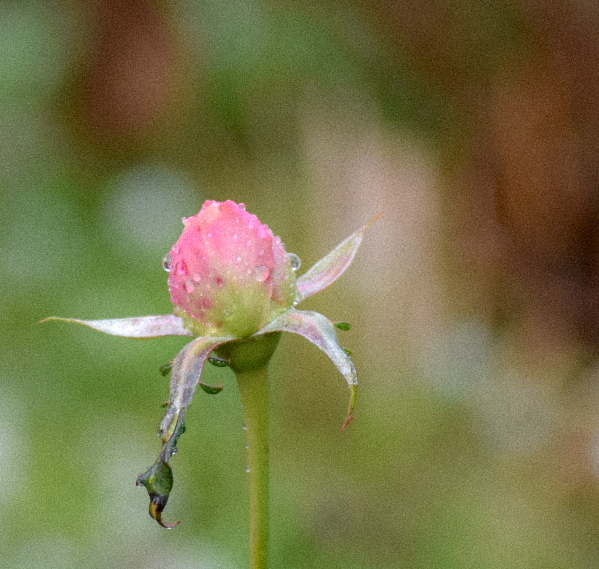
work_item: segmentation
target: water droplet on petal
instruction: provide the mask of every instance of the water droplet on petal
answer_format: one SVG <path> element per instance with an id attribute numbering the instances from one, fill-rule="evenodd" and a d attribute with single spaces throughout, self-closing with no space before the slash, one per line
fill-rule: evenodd
<path id="1" fill-rule="evenodd" d="M 267 266 L 261 265 L 254 269 L 253 274 L 254 279 L 259 282 L 265 282 L 268 278 L 270 274 L 270 271 Z"/>
<path id="2" fill-rule="evenodd" d="M 238 236 L 238 234 L 233 234 L 232 239 L 233 240 L 237 240 Z"/>
<path id="3" fill-rule="evenodd" d="M 190 294 L 194 292 L 195 288 L 193 280 L 189 279 L 188 278 L 185 282 L 184 287 L 186 291 L 186 292 Z"/>
<path id="4" fill-rule="evenodd" d="M 192 275 L 192 279 L 194 283 L 200 283 L 202 279 L 202 276 L 196 273 L 197 274 Z"/>
<path id="5" fill-rule="evenodd" d="M 163 262 L 163 267 L 165 271 L 170 272 L 171 268 L 171 262 L 172 264 L 170 252 L 164 257 Z"/>
<path id="6" fill-rule="evenodd" d="M 239 203 L 238 205 L 240 209 L 245 210 L 246 210 L 246 204 L 244 203 Z"/>
<path id="7" fill-rule="evenodd" d="M 293 253 L 288 254 L 292 269 L 295 271 L 299 269 L 301 265 L 301 260 L 299 256 Z"/>
<path id="8" fill-rule="evenodd" d="M 241 256 L 237 256 L 235 260 L 237 264 L 238 263 L 241 263 L 242 259 L 242 257 Z"/>

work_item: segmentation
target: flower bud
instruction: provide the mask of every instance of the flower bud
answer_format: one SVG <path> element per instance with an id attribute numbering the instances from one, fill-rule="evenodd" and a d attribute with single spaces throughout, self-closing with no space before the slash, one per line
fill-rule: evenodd
<path id="1" fill-rule="evenodd" d="M 165 267 L 169 272 L 169 288 L 176 315 L 183 318 L 186 327 L 197 336 L 231 336 L 242 338 L 254 334 L 279 314 L 292 307 L 298 294 L 295 275 L 290 259 L 280 238 L 275 236 L 269 227 L 245 210 L 245 206 L 232 201 L 220 202 L 208 200 L 197 215 L 183 220 L 186 229 L 165 259 Z"/>

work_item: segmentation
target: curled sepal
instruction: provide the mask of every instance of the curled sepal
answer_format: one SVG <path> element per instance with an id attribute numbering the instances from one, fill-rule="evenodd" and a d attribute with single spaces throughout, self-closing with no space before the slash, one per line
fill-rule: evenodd
<path id="1" fill-rule="evenodd" d="M 358 378 L 355 366 L 350 358 L 338 341 L 334 325 L 329 319 L 319 313 L 311 311 L 301 311 L 290 309 L 273 320 L 258 333 L 263 334 L 278 331 L 295 333 L 301 335 L 324 351 L 347 381 L 350 391 L 350 403 L 347 417 L 342 432 L 353 419 L 353 415 L 357 394 Z"/>
<path id="2" fill-rule="evenodd" d="M 168 442 L 173 435 L 178 423 L 191 402 L 201 376 L 205 363 L 213 350 L 222 344 L 231 340 L 231 337 L 199 337 L 186 345 L 177 356 L 173 363 L 171 373 L 171 380 L 168 409 L 160 425 L 159 433 L 164 443 Z"/>
<path id="3" fill-rule="evenodd" d="M 193 336 L 192 332 L 185 328 L 183 321 L 180 317 L 171 314 L 169 315 L 158 315 L 117 319 L 95 320 L 83 320 L 71 318 L 50 317 L 40 321 L 40 323 L 48 321 L 60 321 L 81 324 L 98 331 L 117 336 L 140 339 L 146 339 L 167 336 Z"/>
<path id="4" fill-rule="evenodd" d="M 325 289 L 338 279 L 345 270 L 351 263 L 361 243 L 365 231 L 373 222 L 379 218 L 382 214 L 381 213 L 360 229 L 349 237 L 323 258 L 319 261 L 305 274 L 298 278 L 297 283 L 299 297 L 298 301 L 303 300 Z"/>
<path id="5" fill-rule="evenodd" d="M 168 463 L 159 458 L 146 472 L 138 477 L 135 485 L 142 486 L 146 488 L 150 498 L 149 512 L 151 517 L 157 521 L 164 528 L 171 529 L 182 522 L 167 523 L 162 520 L 162 513 L 166 505 L 173 486 L 173 476 L 171 467 Z"/>

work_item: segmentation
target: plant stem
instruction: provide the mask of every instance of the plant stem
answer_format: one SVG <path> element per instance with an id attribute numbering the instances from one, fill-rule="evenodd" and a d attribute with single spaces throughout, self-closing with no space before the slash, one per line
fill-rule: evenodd
<path id="1" fill-rule="evenodd" d="M 236 371 L 237 379 L 244 408 L 247 431 L 249 477 L 250 491 L 250 525 L 251 547 L 251 569 L 267 569 L 267 554 L 269 527 L 269 448 L 268 441 L 269 419 L 268 377 L 267 362 L 263 365 L 250 371 Z"/>

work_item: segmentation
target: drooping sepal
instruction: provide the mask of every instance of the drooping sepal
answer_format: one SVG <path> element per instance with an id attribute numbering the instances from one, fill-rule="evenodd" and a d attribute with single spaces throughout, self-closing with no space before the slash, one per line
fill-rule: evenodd
<path id="1" fill-rule="evenodd" d="M 91 328 L 111 335 L 130 338 L 143 339 L 147 339 L 166 336 L 193 336 L 193 333 L 184 326 L 184 321 L 179 317 L 171 314 L 169 315 L 157 315 L 117 319 L 95 320 L 83 320 L 71 318 L 50 317 L 40 321 L 40 323 L 51 321 L 60 321 L 81 324 Z"/>
<path id="2" fill-rule="evenodd" d="M 171 381 L 168 408 L 160 426 L 159 433 L 165 445 L 171 438 L 178 424 L 192 400 L 197 387 L 205 364 L 213 350 L 222 344 L 233 339 L 228 337 L 217 338 L 205 337 L 200 337 L 187 344 L 177 356 L 173 362 L 171 373 Z M 209 389 L 221 390 L 219 387 L 215 388 L 202 384 Z"/>
<path id="3" fill-rule="evenodd" d="M 350 357 L 338 341 L 334 324 L 327 318 L 319 313 L 311 311 L 300 311 L 291 309 L 276 318 L 259 332 L 259 334 L 266 334 L 274 331 L 295 333 L 301 335 L 324 351 L 347 381 L 350 391 L 350 400 L 348 414 L 342 430 L 346 428 L 353 419 L 353 411 L 356 402 L 358 381 L 357 371 Z"/>
<path id="4" fill-rule="evenodd" d="M 362 241 L 363 235 L 365 231 L 373 222 L 379 218 L 382 214 L 381 213 L 349 237 L 318 262 L 305 274 L 298 278 L 297 283 L 299 297 L 298 301 L 301 301 L 323 290 L 329 286 L 340 277 L 351 263 Z"/>

